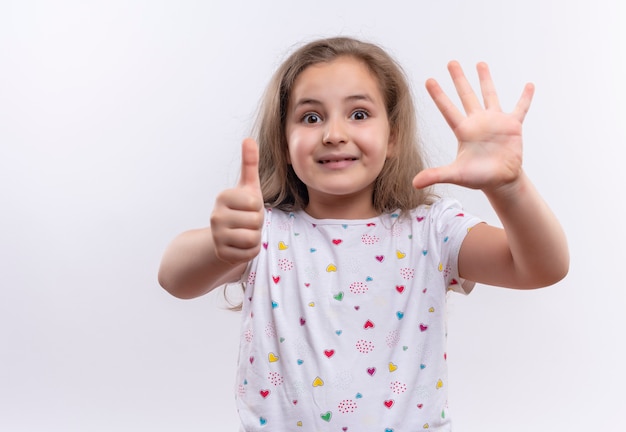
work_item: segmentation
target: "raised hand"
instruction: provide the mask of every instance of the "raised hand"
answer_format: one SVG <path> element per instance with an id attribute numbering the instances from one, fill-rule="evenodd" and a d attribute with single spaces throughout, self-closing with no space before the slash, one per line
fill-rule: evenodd
<path id="1" fill-rule="evenodd" d="M 484 107 L 466 78 L 458 62 L 453 61 L 448 64 L 448 69 L 464 109 L 465 115 L 456 107 L 434 79 L 429 79 L 426 83 L 427 90 L 459 141 L 456 159 L 449 165 L 424 170 L 417 174 L 413 181 L 413 187 L 421 188 L 438 183 L 450 183 L 487 192 L 496 190 L 515 182 L 522 172 L 522 124 L 531 102 L 534 92 L 534 87 L 531 83 L 526 85 L 518 102 L 511 114 L 502 111 L 488 67 L 485 63 L 479 63 L 477 67 Z"/>
<path id="2" fill-rule="evenodd" d="M 251 139 L 245 139 L 242 144 L 242 163 L 240 179 L 236 187 L 221 192 L 216 199 L 215 207 L 211 216 L 211 229 L 217 257 L 221 260 L 230 264 L 238 264 L 246 262 L 254 258 L 259 253 L 261 242 L 261 233 L 264 217 L 264 206 L 258 171 L 259 154 L 256 142 Z"/>

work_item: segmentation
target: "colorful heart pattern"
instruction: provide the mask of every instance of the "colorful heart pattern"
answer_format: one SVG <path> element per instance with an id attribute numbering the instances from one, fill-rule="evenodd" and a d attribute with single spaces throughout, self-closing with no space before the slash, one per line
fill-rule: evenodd
<path id="1" fill-rule="evenodd" d="M 237 399 L 251 399 L 238 405 L 239 409 L 255 411 L 246 430 L 312 430 L 362 431 L 365 417 L 382 432 L 395 432 L 391 425 L 383 423 L 385 416 L 401 414 L 412 430 L 429 429 L 448 421 L 445 414 L 447 399 L 445 336 L 445 305 L 447 288 L 460 290 L 455 254 L 463 237 L 477 220 L 452 205 L 452 212 L 438 203 L 416 210 L 406 219 L 398 213 L 364 222 L 312 221 L 304 212 L 286 213 L 276 209 L 267 211 L 261 251 L 251 266 L 246 285 L 240 360 Z"/>

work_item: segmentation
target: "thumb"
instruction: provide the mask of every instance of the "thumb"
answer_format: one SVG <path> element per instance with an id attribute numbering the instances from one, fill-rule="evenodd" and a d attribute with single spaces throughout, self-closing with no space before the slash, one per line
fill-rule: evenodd
<path id="1" fill-rule="evenodd" d="M 441 167 L 424 169 L 415 176 L 412 182 L 413 187 L 417 189 L 421 189 L 440 183 L 454 183 L 453 177 L 453 172 L 450 166 L 443 166 Z"/>
<path id="2" fill-rule="evenodd" d="M 246 186 L 260 189 L 260 182 L 258 169 L 259 159 L 259 152 L 257 144 L 252 138 L 246 138 L 242 144 L 242 161 L 241 172 L 238 186 L 242 187 L 246 187 Z"/>

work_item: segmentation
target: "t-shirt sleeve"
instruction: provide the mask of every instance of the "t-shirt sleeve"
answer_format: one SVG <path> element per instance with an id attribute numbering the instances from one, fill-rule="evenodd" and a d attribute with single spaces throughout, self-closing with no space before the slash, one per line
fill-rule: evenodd
<path id="1" fill-rule="evenodd" d="M 461 246 L 468 232 L 476 225 L 484 221 L 464 211 L 461 205 L 457 200 L 449 198 L 443 198 L 434 203 L 431 207 L 430 214 L 434 238 L 430 239 L 439 243 L 440 247 L 440 271 L 444 272 L 444 276 L 448 289 L 457 292 L 464 294 L 469 294 L 474 287 L 475 282 L 463 279 L 459 276 L 458 265 L 458 258 Z"/>

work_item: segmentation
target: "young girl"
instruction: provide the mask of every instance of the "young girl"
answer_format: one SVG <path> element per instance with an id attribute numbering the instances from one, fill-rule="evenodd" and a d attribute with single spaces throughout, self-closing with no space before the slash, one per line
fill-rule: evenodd
<path id="1" fill-rule="evenodd" d="M 380 47 L 348 38 L 332 38 L 309 43 L 292 54 L 275 74 L 265 95 L 257 128 L 257 142 L 247 138 L 242 145 L 242 169 L 239 184 L 217 196 L 210 227 L 186 232 L 177 237 L 165 252 L 159 273 L 160 284 L 177 298 L 198 297 L 225 283 L 245 282 L 236 395 L 242 431 L 450 431 L 450 417 L 447 410 L 446 291 L 470 292 L 475 282 L 519 289 L 539 288 L 557 282 L 568 272 L 569 261 L 566 240 L 558 222 L 522 170 L 522 124 L 535 90 L 528 84 L 512 113 L 502 111 L 486 64 L 477 65 L 484 108 L 456 62 L 447 66 L 466 113 L 460 112 L 432 78 L 426 88 L 458 139 L 458 158 L 448 166 L 424 169 L 416 140 L 416 117 L 407 82 L 399 66 Z M 427 189 L 435 183 L 452 183 L 484 191 L 505 229 L 489 226 L 463 211 L 455 200 L 435 198 Z"/>

